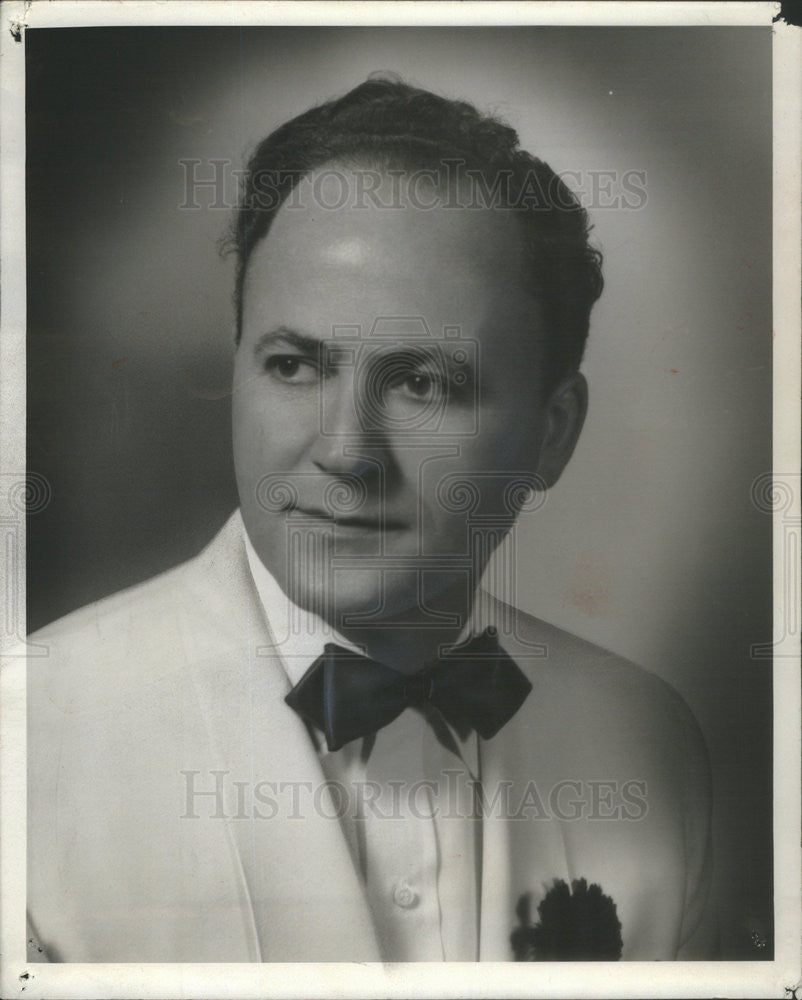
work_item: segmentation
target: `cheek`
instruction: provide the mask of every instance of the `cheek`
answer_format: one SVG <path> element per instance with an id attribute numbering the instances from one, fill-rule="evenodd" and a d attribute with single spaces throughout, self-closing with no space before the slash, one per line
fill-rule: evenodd
<path id="1" fill-rule="evenodd" d="M 292 471 L 306 451 L 315 432 L 315 421 L 307 415 L 294 411 L 278 398 L 279 394 L 271 392 L 262 384 L 243 387 L 235 393 L 232 408 L 232 422 L 234 457 L 238 478 L 244 481 L 259 477 L 269 472 Z"/>
<path id="2" fill-rule="evenodd" d="M 540 441 L 538 425 L 521 424 L 516 428 L 507 418 L 503 423 L 487 421 L 476 437 L 456 442 L 457 454 L 428 461 L 422 469 L 407 467 L 407 482 L 420 481 L 419 503 L 425 535 L 432 540 L 437 533 L 452 540 L 465 535 L 467 523 L 475 516 L 506 519 L 515 515 L 514 484 L 535 482 L 533 475 L 537 467 Z"/>
<path id="3" fill-rule="evenodd" d="M 531 474 L 536 470 L 545 426 L 541 415 L 528 406 L 526 401 L 516 410 L 517 418 L 512 420 L 509 413 L 499 414 L 490 413 L 485 423 L 481 437 L 478 441 L 475 459 L 478 468 L 489 468 L 496 472 L 516 476 Z"/>

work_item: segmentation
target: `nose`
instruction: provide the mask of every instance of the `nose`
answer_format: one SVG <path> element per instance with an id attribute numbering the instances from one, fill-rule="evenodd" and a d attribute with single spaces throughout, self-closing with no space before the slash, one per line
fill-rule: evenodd
<path id="1" fill-rule="evenodd" d="M 375 452 L 387 448 L 383 437 L 379 438 L 375 427 L 369 428 L 363 402 L 360 398 L 358 381 L 351 374 L 339 373 L 324 384 L 321 396 L 320 420 L 317 436 L 311 451 L 311 459 L 317 468 L 332 475 L 342 475 L 346 474 L 363 476 L 375 466 Z M 372 459 L 367 458 L 368 443 Z"/>

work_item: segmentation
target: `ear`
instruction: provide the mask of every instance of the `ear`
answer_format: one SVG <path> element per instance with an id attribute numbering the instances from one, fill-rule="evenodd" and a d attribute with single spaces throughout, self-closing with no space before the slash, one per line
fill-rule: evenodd
<path id="1" fill-rule="evenodd" d="M 557 482 L 573 452 L 583 426 L 588 407 L 588 389 L 586 380 L 581 373 L 576 372 L 560 383 L 550 396 L 545 408 L 545 422 L 537 472 L 545 481 L 546 487 L 551 487 Z"/>

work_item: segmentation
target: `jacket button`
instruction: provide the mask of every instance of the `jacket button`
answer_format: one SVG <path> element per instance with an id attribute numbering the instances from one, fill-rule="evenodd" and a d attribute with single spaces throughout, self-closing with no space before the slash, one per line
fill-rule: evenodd
<path id="1" fill-rule="evenodd" d="M 404 878 L 395 883 L 393 890 L 393 900 L 396 905 L 405 909 L 409 909 L 417 905 L 419 900 L 419 896 Z"/>

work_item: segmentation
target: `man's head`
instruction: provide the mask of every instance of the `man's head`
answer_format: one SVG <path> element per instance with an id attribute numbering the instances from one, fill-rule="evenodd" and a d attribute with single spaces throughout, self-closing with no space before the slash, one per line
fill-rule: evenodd
<path id="1" fill-rule="evenodd" d="M 234 402 L 235 463 L 245 526 L 259 555 L 293 599 L 330 617 L 355 612 L 384 613 L 418 604 L 447 587 L 469 587 L 517 512 L 524 486 L 553 484 L 569 458 L 585 416 L 585 383 L 578 373 L 592 306 L 601 290 L 600 257 L 589 245 L 586 213 L 549 167 L 518 149 L 516 132 L 464 105 L 385 79 L 368 81 L 339 100 L 304 113 L 266 138 L 251 159 L 237 225 L 237 349 Z"/>

